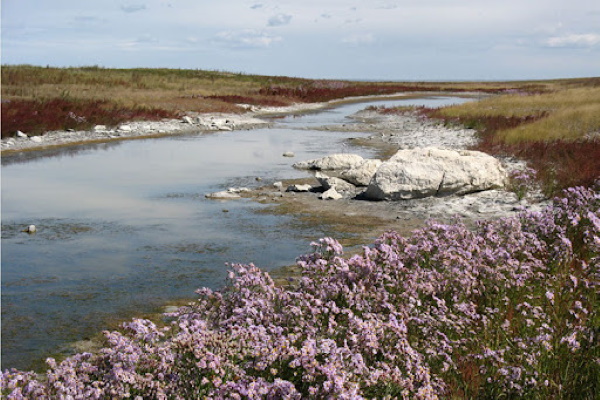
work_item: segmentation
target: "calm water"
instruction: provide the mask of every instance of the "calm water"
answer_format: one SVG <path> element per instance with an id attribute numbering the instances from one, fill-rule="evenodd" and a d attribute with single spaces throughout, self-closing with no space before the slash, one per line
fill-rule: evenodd
<path id="1" fill-rule="evenodd" d="M 174 299 L 193 298 L 195 289 L 203 286 L 218 287 L 223 284 L 228 262 L 253 263 L 267 270 L 294 263 L 297 256 L 308 251 L 310 240 L 322 236 L 318 230 L 290 228 L 290 217 L 277 217 L 254 213 L 262 206 L 246 199 L 224 202 L 205 199 L 204 194 L 235 186 L 257 186 L 256 177 L 262 177 L 263 184 L 286 178 L 306 176 L 306 172 L 292 170 L 292 162 L 343 151 L 343 141 L 358 134 L 293 129 L 326 124 L 352 123 L 344 117 L 366 107 L 364 102 L 299 117 L 280 119 L 276 128 L 208 134 L 201 134 L 73 147 L 57 151 L 26 153 L 2 158 L 2 368 L 28 368 L 47 355 L 66 350 L 72 342 L 86 338 L 107 327 L 110 321 L 150 312 Z M 377 105 L 421 104 L 436 106 L 464 100 L 454 97 L 368 103 Z M 29 224 L 35 224 L 39 231 L 32 236 L 21 231 Z M 281 157 L 284 151 L 295 151 L 294 159 Z M 368 150 L 356 151 L 368 157 Z"/>

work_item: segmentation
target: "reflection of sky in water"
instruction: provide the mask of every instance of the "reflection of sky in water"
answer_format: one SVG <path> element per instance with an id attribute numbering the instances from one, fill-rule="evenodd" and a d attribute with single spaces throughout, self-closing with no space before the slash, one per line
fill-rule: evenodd
<path id="1" fill-rule="evenodd" d="M 329 123 L 345 122 L 343 117 L 365 107 L 353 104 L 323 113 L 285 120 L 275 128 L 119 142 L 113 145 L 85 146 L 41 153 L 2 158 L 2 367 L 27 368 L 32 361 L 71 342 L 106 328 L 106 321 L 116 315 L 126 317 L 148 311 L 173 299 L 192 296 L 197 287 L 222 285 L 226 262 L 254 263 L 266 269 L 294 263 L 295 257 L 309 250 L 308 243 L 322 234 L 317 231 L 291 231 L 288 227 L 289 218 L 255 214 L 251 211 L 261 206 L 246 200 L 223 202 L 205 199 L 203 194 L 224 189 L 232 182 L 240 181 L 256 185 L 253 177 L 262 177 L 265 184 L 281 178 L 306 176 L 306 172 L 292 170 L 291 163 L 343 151 L 342 140 L 358 134 L 286 129 L 286 125 Z M 32 223 L 38 226 L 38 234 L 28 235 L 20 231 Z M 281 157 L 284 151 L 295 151 L 296 158 Z"/>

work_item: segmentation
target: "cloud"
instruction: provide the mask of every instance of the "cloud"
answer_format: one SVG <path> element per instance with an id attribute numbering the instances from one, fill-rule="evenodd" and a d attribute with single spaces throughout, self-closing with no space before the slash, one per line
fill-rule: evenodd
<path id="1" fill-rule="evenodd" d="M 375 42 L 375 38 L 373 34 L 371 33 L 367 33 L 365 34 L 354 34 L 343 38 L 341 42 L 354 45 L 366 45 Z"/>
<path id="2" fill-rule="evenodd" d="M 146 5 L 142 4 L 127 4 L 121 6 L 121 10 L 126 13 L 132 13 L 142 11 L 146 9 Z"/>
<path id="3" fill-rule="evenodd" d="M 549 47 L 579 47 L 577 48 L 586 47 L 592 47 L 600 44 L 600 34 L 589 33 L 587 34 L 569 34 L 561 36 L 555 36 L 550 38 L 545 41 L 545 45 Z"/>
<path id="4" fill-rule="evenodd" d="M 283 14 L 278 14 L 276 15 L 271 17 L 268 21 L 268 26 L 272 27 L 281 26 L 289 24 L 292 18 L 292 16 L 291 15 Z"/>
<path id="5" fill-rule="evenodd" d="M 229 47 L 242 49 L 245 48 L 266 48 L 275 43 L 282 41 L 282 37 L 271 35 L 265 32 L 252 29 L 246 29 L 239 31 L 227 31 L 219 32 L 215 37 L 216 42 Z"/>

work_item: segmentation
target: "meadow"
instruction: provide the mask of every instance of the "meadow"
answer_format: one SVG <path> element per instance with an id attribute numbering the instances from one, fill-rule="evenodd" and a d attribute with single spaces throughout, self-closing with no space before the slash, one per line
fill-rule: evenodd
<path id="1" fill-rule="evenodd" d="M 88 129 L 97 124 L 114 125 L 133 119 L 159 119 L 167 117 L 176 117 L 186 112 L 224 113 L 238 113 L 247 111 L 239 103 L 266 106 L 283 106 L 295 103 L 327 101 L 352 96 L 379 95 L 403 92 L 436 91 L 470 91 L 475 90 L 494 93 L 515 88 L 515 83 L 437 83 L 359 82 L 303 79 L 288 77 L 273 77 L 216 71 L 161 69 L 110 69 L 97 67 L 57 68 L 22 65 L 16 66 L 4 65 L 1 70 L 2 90 L 2 137 L 9 137 L 19 130 L 31 135 L 38 135 L 50 130 L 75 129 Z M 517 87 L 527 87 L 531 90 L 543 90 L 543 85 L 523 83 Z"/>

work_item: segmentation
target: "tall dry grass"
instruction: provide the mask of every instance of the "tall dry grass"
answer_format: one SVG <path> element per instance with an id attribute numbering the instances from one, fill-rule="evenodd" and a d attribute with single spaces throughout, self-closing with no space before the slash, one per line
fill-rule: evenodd
<path id="1" fill-rule="evenodd" d="M 530 95 L 526 93 L 519 93 L 488 98 L 483 100 L 445 108 L 439 111 L 439 115 L 446 119 L 456 119 L 464 123 L 473 125 L 477 120 L 490 120 L 496 118 L 530 118 L 530 123 L 524 124 L 504 130 L 497 135 L 497 139 L 507 143 L 513 143 L 525 141 L 572 140 L 582 139 L 589 135 L 600 131 L 600 87 L 596 86 L 560 89 L 545 93 Z"/>

